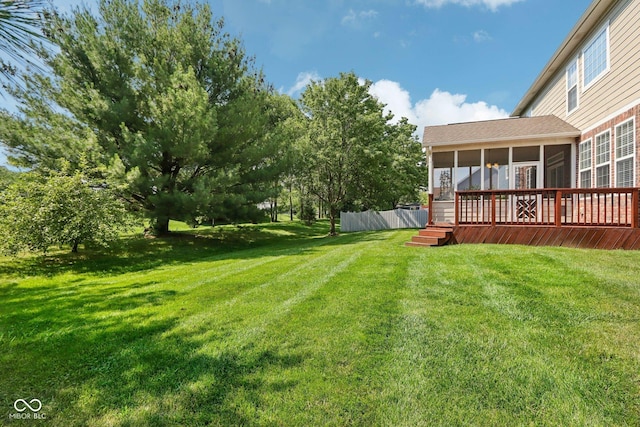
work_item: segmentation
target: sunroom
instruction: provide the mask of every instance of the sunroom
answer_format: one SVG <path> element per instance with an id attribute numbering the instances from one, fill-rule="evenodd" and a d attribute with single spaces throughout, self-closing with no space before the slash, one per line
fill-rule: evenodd
<path id="1" fill-rule="evenodd" d="M 469 200 L 480 200 L 484 193 L 472 193 L 503 190 L 526 190 L 550 188 L 573 188 L 576 182 L 576 141 L 580 134 L 579 130 L 554 116 L 516 118 L 425 127 L 423 143 L 427 151 L 430 175 L 429 186 L 431 215 L 433 222 L 454 224 L 456 217 L 456 193 L 472 192 L 465 197 Z M 514 203 L 513 209 L 503 209 L 502 215 L 509 217 L 517 214 L 516 209 L 526 204 L 532 205 L 539 201 L 537 196 L 526 202 Z M 484 204 L 479 203 L 474 207 L 483 208 L 481 212 L 464 212 L 465 216 L 474 215 L 486 218 L 488 212 Z"/>
<path id="2" fill-rule="evenodd" d="M 426 229 L 420 231 L 407 246 L 439 246 L 450 243 L 512 243 L 530 245 L 554 245 L 611 249 L 617 248 L 640 249 L 640 196 L 638 188 L 577 188 L 578 144 L 581 131 L 553 115 L 545 116 L 506 119 L 426 127 L 423 142 L 427 152 L 429 167 L 429 217 Z"/>

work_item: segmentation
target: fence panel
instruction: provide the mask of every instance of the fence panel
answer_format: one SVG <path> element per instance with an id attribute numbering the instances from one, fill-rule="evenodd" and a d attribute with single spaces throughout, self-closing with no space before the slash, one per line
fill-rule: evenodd
<path id="1" fill-rule="evenodd" d="M 428 210 L 414 210 L 396 209 L 388 211 L 369 211 L 357 213 L 345 212 L 340 212 L 340 228 L 342 232 L 368 231 L 390 229 L 413 228 L 424 228 L 428 220 Z"/>

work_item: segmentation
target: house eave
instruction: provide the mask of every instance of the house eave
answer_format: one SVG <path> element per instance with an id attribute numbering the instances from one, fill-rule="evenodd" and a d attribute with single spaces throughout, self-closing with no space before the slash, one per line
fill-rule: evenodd
<path id="1" fill-rule="evenodd" d="M 463 140 L 452 142 L 447 141 L 437 142 L 430 142 L 426 141 L 424 144 L 425 147 L 439 147 L 465 145 L 474 145 L 481 144 L 485 145 L 509 142 L 520 142 L 528 140 L 535 141 L 553 140 L 562 139 L 572 140 L 580 136 L 582 134 L 579 132 L 568 132 L 539 135 L 524 135 L 509 137 L 505 137 L 486 139 Z"/>

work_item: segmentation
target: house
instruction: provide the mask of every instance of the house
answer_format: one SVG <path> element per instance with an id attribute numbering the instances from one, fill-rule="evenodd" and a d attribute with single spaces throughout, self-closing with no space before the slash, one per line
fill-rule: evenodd
<path id="1" fill-rule="evenodd" d="M 423 144 L 427 152 L 430 175 L 429 183 L 430 213 L 429 225 L 413 243 L 417 245 L 436 242 L 432 237 L 443 234 L 437 241 L 512 243 L 617 248 L 640 248 L 640 231 L 638 227 L 638 199 L 640 150 L 640 0 L 594 0 L 557 50 L 507 119 L 425 127 Z"/>

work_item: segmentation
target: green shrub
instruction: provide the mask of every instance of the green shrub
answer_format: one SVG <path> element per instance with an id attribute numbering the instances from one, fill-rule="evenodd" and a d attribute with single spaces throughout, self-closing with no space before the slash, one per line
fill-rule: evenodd
<path id="1" fill-rule="evenodd" d="M 0 234 L 4 236 L 0 244 L 0 251 L 9 254 L 21 252 L 38 251 L 44 253 L 53 245 L 70 245 L 73 252 L 77 252 L 79 243 L 89 242 L 104 246 L 117 239 L 121 230 L 127 228 L 130 223 L 128 215 L 123 205 L 106 186 L 91 184 L 80 172 L 72 176 L 56 173 L 46 176 L 35 173 L 24 173 L 18 180 L 7 187 L 0 195 Z"/>

